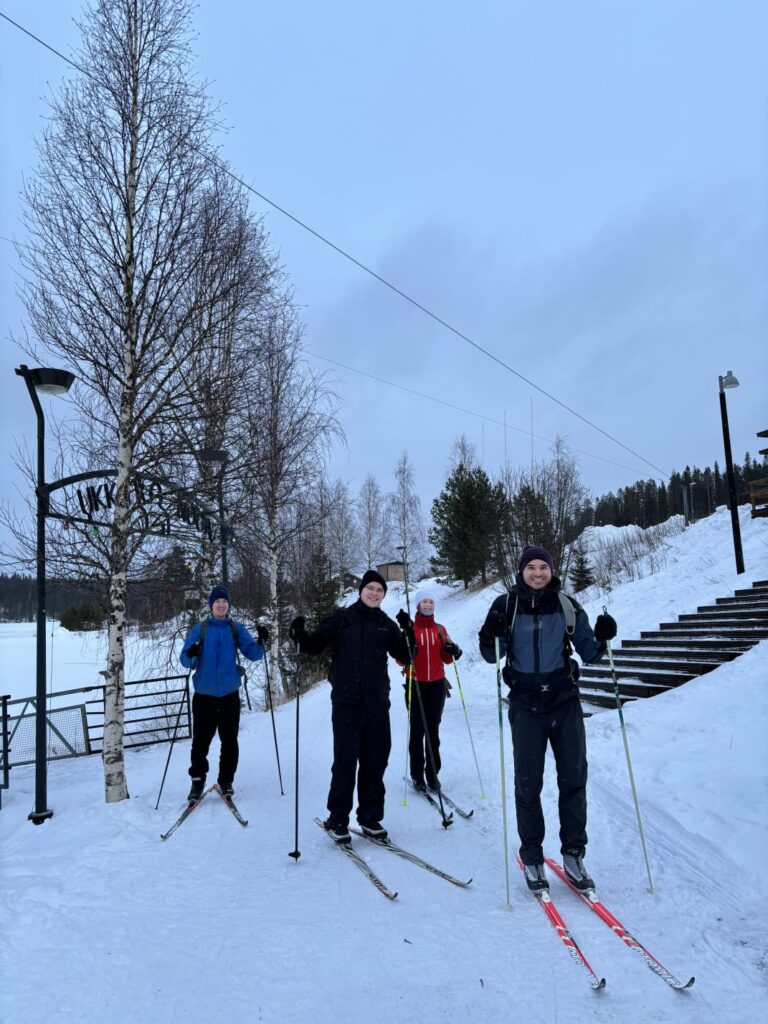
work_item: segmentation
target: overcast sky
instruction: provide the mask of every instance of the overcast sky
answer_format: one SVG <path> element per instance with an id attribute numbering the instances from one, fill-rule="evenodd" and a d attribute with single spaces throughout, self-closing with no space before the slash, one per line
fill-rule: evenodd
<path id="1" fill-rule="evenodd" d="M 444 482 L 453 440 L 464 432 L 492 475 L 505 458 L 503 420 L 508 424 L 506 454 L 513 466 L 530 461 L 532 419 L 535 456 L 544 457 L 557 434 L 575 447 L 585 484 L 596 494 L 692 464 L 724 463 L 716 378 L 731 368 L 742 384 L 727 396 L 735 458 L 759 449 L 756 431 L 768 428 L 767 172 L 768 6 L 763 0 L 688 0 L 517 2 L 353 2 L 203 3 L 195 14 L 199 71 L 230 130 L 219 138 L 223 155 L 247 183 L 337 244 L 502 361 L 637 453 L 628 452 L 380 284 L 266 203 L 252 197 L 296 290 L 313 365 L 333 374 L 349 449 L 335 453 L 331 470 L 356 490 L 369 471 L 388 489 L 399 453 L 410 452 L 425 513 Z M 44 94 L 74 71 L 53 54 L 0 19 L 2 142 L 0 236 L 23 239 L 18 196 L 23 175 L 34 167 L 33 141 L 45 113 Z M 0 494 L 12 498 L 10 451 L 16 438 L 34 439 L 34 414 L 22 383 L 12 372 L 24 356 L 7 338 L 24 324 L 24 310 L 14 294 L 17 263 L 12 245 L 0 239 L 0 306 L 3 455 Z M 37 3 L 0 0 L 0 10 L 69 56 L 77 45 L 77 2 Z M 363 372 L 461 408 L 463 413 L 366 377 Z"/>

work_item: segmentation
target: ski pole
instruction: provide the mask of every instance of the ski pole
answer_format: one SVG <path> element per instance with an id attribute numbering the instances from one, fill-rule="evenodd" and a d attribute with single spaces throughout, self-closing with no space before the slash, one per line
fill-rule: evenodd
<path id="1" fill-rule="evenodd" d="M 415 690 L 420 711 L 424 732 L 427 754 L 437 786 L 436 790 L 443 826 L 446 830 L 453 822 L 452 816 L 446 815 L 437 775 L 436 766 L 428 731 L 421 693 L 417 679 Z M 411 620 L 411 616 L 409 596 L 409 585 L 406 546 L 397 549 L 402 551 L 403 559 L 403 569 L 405 589 L 406 607 L 409 620 Z M 409 650 L 412 666 L 414 657 L 414 652 L 411 646 L 410 637 L 406 636 L 406 640 Z"/>
<path id="2" fill-rule="evenodd" d="M 456 661 L 454 660 L 453 664 L 467 727 L 468 733 L 481 791 L 480 799 L 485 799 L 485 795 L 478 762 L 471 732 L 467 708 L 464 699 L 463 691 Z"/>
<path id="3" fill-rule="evenodd" d="M 247 709 L 251 712 L 252 708 L 248 688 L 248 684 L 247 673 L 243 667 L 242 673 L 242 677 L 245 694 L 246 698 Z"/>
<path id="4" fill-rule="evenodd" d="M 191 669 L 186 678 L 184 690 L 180 703 L 173 734 L 170 745 L 167 759 L 155 808 L 157 811 L 164 786 L 173 748 L 177 734 L 181 716 L 185 703 L 188 699 L 189 691 L 189 681 Z"/>
<path id="5" fill-rule="evenodd" d="M 638 798 L 631 761 L 627 734 L 624 719 L 622 705 L 610 641 L 606 641 L 615 694 L 627 764 L 628 772 L 634 804 L 643 854 L 649 883 L 648 893 L 654 894 L 656 890 L 653 885 L 649 860 L 646 845 Z M 607 607 L 603 605 L 603 614 L 608 614 Z"/>
<path id="6" fill-rule="evenodd" d="M 433 775 L 437 784 L 436 789 L 442 820 L 443 827 L 447 829 L 453 824 L 453 815 L 447 816 L 445 810 L 441 794 L 440 785 L 437 776 L 436 764 L 428 729 L 422 696 L 418 680 L 416 680 L 415 690 L 422 724 L 428 761 L 431 766 Z"/>
<path id="7" fill-rule="evenodd" d="M 266 688 L 272 723 L 273 734 L 281 796 L 285 796 L 283 787 L 276 729 L 271 689 L 266 646 L 264 646 L 264 655 L 263 655 L 266 680 Z"/>
<path id="8" fill-rule="evenodd" d="M 412 666 L 408 666 L 406 690 L 407 698 L 407 725 L 405 750 L 406 756 L 406 765 L 404 777 L 404 795 L 402 803 L 403 807 L 407 806 L 407 778 L 410 770 L 409 751 L 410 740 L 411 712 L 411 702 L 412 694 L 411 690 L 412 682 Z"/>
<path id="9" fill-rule="evenodd" d="M 298 848 L 298 824 L 299 802 L 299 729 L 300 689 L 300 651 L 298 642 L 295 643 L 296 661 L 296 738 L 295 761 L 295 849 L 288 854 L 297 862 L 301 854 Z"/>
<path id="10" fill-rule="evenodd" d="M 495 637 L 496 672 L 497 678 L 497 694 L 500 749 L 500 767 L 503 835 L 505 870 L 506 896 L 506 907 L 511 910 L 510 895 L 508 838 L 506 794 L 505 771 L 503 722 L 501 680 L 502 679 L 501 668 L 499 638 Z"/>

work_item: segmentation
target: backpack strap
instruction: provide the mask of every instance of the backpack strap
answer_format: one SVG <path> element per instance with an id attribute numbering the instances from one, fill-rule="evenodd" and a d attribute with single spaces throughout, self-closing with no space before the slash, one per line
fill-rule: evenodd
<path id="1" fill-rule="evenodd" d="M 575 607 L 571 598 L 561 592 L 558 592 L 559 601 L 565 618 L 567 636 L 570 637 L 574 634 L 575 629 L 576 617 Z"/>
<path id="2" fill-rule="evenodd" d="M 240 666 L 239 647 L 239 633 L 237 623 L 230 618 L 229 621 L 230 629 L 235 649 L 236 661 Z M 209 622 L 207 618 L 200 624 L 199 637 L 199 641 L 201 649 L 201 653 L 208 631 Z"/>

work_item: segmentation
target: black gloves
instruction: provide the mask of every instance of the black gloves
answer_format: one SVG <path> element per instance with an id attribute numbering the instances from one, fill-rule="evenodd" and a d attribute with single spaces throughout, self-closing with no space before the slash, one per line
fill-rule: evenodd
<path id="1" fill-rule="evenodd" d="M 201 650 L 201 646 L 200 642 L 196 642 L 187 647 L 186 655 L 190 658 L 195 658 L 199 656 Z"/>
<path id="2" fill-rule="evenodd" d="M 507 629 L 507 620 L 505 612 L 498 610 L 491 610 L 488 615 L 482 631 L 484 633 L 492 639 L 496 637 L 500 638 L 504 636 Z"/>
<path id="3" fill-rule="evenodd" d="M 412 658 L 415 658 L 417 648 L 413 626 L 413 622 L 404 610 L 400 609 L 395 617 L 397 622 L 405 636 L 408 643 Z"/>
<path id="4" fill-rule="evenodd" d="M 413 623 L 407 613 L 402 609 L 400 609 L 395 617 L 398 624 L 404 632 L 412 631 L 413 627 Z"/>
<path id="5" fill-rule="evenodd" d="M 297 644 L 305 637 L 305 616 L 297 616 L 292 621 L 289 628 L 289 636 Z"/>
<path id="6" fill-rule="evenodd" d="M 613 617 L 606 613 L 603 613 L 596 618 L 594 629 L 595 638 L 599 641 L 609 641 L 615 638 L 617 634 L 617 625 Z"/>
<path id="7" fill-rule="evenodd" d="M 257 638 L 259 643 L 265 648 L 270 643 L 270 634 L 268 628 L 260 624 L 257 628 Z"/>
<path id="8" fill-rule="evenodd" d="M 461 657 L 462 651 L 458 644 L 452 641 L 450 641 L 444 645 L 444 649 L 445 653 L 457 660 Z"/>

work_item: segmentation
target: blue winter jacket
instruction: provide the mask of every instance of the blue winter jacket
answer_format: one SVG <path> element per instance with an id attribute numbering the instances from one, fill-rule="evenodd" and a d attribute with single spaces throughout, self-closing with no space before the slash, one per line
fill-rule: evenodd
<path id="1" fill-rule="evenodd" d="M 510 697 L 520 698 L 533 710 L 542 710 L 576 695 L 577 663 L 570 656 L 570 640 L 584 662 L 596 662 L 606 650 L 606 644 L 596 640 L 586 614 L 575 599 L 568 597 L 575 607 L 575 627 L 572 637 L 567 637 L 565 616 L 559 599 L 560 581 L 554 576 L 547 587 L 538 591 L 528 588 L 519 573 L 509 594 L 499 596 L 493 603 L 489 612 L 501 611 L 506 615 L 507 631 L 499 641 L 500 657 L 507 656 L 502 675 L 510 690 Z M 487 662 L 495 662 L 495 640 L 484 625 L 479 634 L 480 653 Z"/>
<path id="2" fill-rule="evenodd" d="M 200 640 L 200 623 L 193 626 L 186 639 L 179 659 L 185 668 L 196 670 L 193 679 L 195 691 L 206 695 L 221 697 L 238 690 L 242 682 L 238 669 L 231 619 L 216 620 L 210 615 L 207 621 L 207 631 L 199 657 L 189 657 L 186 653 L 189 647 Z M 252 662 L 263 658 L 264 650 L 262 646 L 241 623 L 234 623 L 237 633 L 237 645 L 241 653 Z"/>

